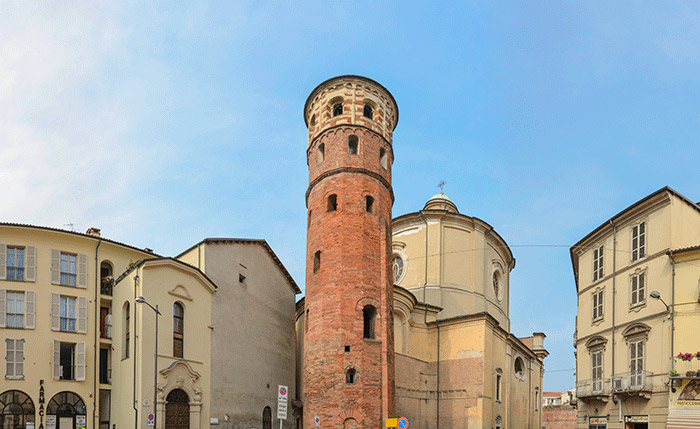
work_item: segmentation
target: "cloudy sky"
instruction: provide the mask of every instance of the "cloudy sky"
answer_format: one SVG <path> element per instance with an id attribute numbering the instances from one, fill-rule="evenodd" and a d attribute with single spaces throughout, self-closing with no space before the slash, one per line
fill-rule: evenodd
<path id="1" fill-rule="evenodd" d="M 301 111 L 306 97 L 318 83 L 338 74 L 361 74 L 375 79 L 391 91 L 399 104 L 400 120 L 394 138 L 394 216 L 419 210 L 444 179 L 446 192 L 464 213 L 488 221 L 510 244 L 518 262 L 511 276 L 511 319 L 515 335 L 547 332 L 545 391 L 574 387 L 573 335 L 576 298 L 568 247 L 621 209 L 667 184 L 695 201 L 700 200 L 700 10 L 695 3 L 619 2 L 458 2 L 278 2 L 241 1 L 173 5 L 150 2 L 3 2 L 0 6 L 0 183 L 3 187 L 0 220 L 85 230 L 92 226 L 101 228 L 104 236 L 172 256 L 207 236 L 266 238 L 301 286 L 304 282 L 306 149 L 307 137 Z"/>

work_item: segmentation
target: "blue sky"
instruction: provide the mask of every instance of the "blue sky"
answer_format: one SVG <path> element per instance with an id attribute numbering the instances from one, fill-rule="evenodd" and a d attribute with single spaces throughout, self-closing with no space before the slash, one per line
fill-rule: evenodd
<path id="1" fill-rule="evenodd" d="M 394 216 L 418 210 L 445 179 L 445 191 L 464 213 L 490 222 L 511 246 L 518 263 L 511 279 L 511 318 L 514 334 L 523 336 L 539 330 L 548 333 L 545 391 L 574 387 L 573 335 L 576 298 L 568 247 L 621 209 L 667 184 L 696 201 L 700 200 L 700 10 L 696 3 L 610 2 L 247 2 L 176 4 L 163 3 L 5 2 L 0 7 L 0 182 L 4 186 L 0 220 L 61 227 L 72 222 L 77 231 L 99 226 L 107 237 L 172 256 L 205 237 L 228 236 L 266 238 L 300 285 L 304 282 L 305 217 L 304 194 L 308 180 L 305 156 L 307 137 L 302 115 L 303 102 L 317 83 L 339 74 L 361 74 L 375 79 L 391 91 L 399 104 L 400 120 L 394 136 Z"/>

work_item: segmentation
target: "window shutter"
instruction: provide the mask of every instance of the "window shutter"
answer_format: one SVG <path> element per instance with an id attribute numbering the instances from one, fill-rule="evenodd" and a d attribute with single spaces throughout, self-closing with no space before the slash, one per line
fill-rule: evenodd
<path id="1" fill-rule="evenodd" d="M 7 261 L 6 248 L 6 244 L 4 244 L 0 243 L 0 280 L 5 280 L 6 278 L 6 265 Z"/>
<path id="2" fill-rule="evenodd" d="M 80 342 L 76 344 L 76 365 L 75 372 L 77 381 L 85 381 L 85 360 L 86 362 L 85 355 L 85 342 Z"/>
<path id="3" fill-rule="evenodd" d="M 10 377 L 14 376 L 14 348 L 15 339 L 6 339 L 6 376 Z"/>
<path id="4" fill-rule="evenodd" d="M 59 380 L 61 375 L 60 368 L 60 341 L 53 340 L 53 378 Z"/>
<path id="5" fill-rule="evenodd" d="M 55 331 L 60 330 L 60 295 L 52 293 L 51 296 L 51 329 Z"/>
<path id="6" fill-rule="evenodd" d="M 77 287 L 82 288 L 87 288 L 87 255 L 83 254 L 78 254 L 78 282 Z"/>
<path id="7" fill-rule="evenodd" d="M 51 252 L 51 284 L 60 284 L 60 250 L 52 249 Z"/>
<path id="8" fill-rule="evenodd" d="M 0 328 L 2 328 L 6 327 L 6 292 L 4 289 L 0 289 Z"/>
<path id="9" fill-rule="evenodd" d="M 23 377 L 24 375 L 23 367 L 24 363 L 24 339 L 16 339 L 15 342 L 15 371 L 14 375 L 17 377 Z"/>
<path id="10" fill-rule="evenodd" d="M 24 269 L 25 276 L 25 280 L 35 282 L 36 264 L 36 250 L 35 246 L 27 246 L 25 250 L 25 271 Z"/>
<path id="11" fill-rule="evenodd" d="M 25 294 L 25 315 L 24 320 L 26 329 L 35 329 L 35 292 L 31 291 L 27 291 Z"/>
<path id="12" fill-rule="evenodd" d="M 78 297 L 78 306 L 77 319 L 78 317 L 77 324 L 78 322 L 77 331 L 79 333 L 87 333 L 87 301 L 85 297 Z"/>

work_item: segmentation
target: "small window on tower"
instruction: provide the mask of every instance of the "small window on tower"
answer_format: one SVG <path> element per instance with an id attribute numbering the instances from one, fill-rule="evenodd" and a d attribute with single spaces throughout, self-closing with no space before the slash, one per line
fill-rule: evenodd
<path id="1" fill-rule="evenodd" d="M 373 208 L 374 198 L 371 196 L 366 196 L 365 198 L 366 208 L 366 212 L 371 213 L 373 213 Z"/>
<path id="2" fill-rule="evenodd" d="M 380 156 L 379 154 L 380 162 L 381 166 L 385 169 L 387 169 L 388 165 L 387 153 L 385 149 L 384 148 L 380 148 Z"/>
<path id="3" fill-rule="evenodd" d="M 358 152 L 359 140 L 357 136 L 356 135 L 352 135 L 348 137 L 348 153 L 352 155 L 356 155 Z"/>
<path id="4" fill-rule="evenodd" d="M 356 380 L 356 371 L 354 368 L 350 368 L 346 370 L 346 383 L 349 384 L 354 384 Z"/>
<path id="5" fill-rule="evenodd" d="M 315 274 L 320 268 L 321 260 L 321 251 L 317 251 L 314 255 L 314 259 L 313 270 Z"/>
<path id="6" fill-rule="evenodd" d="M 341 115 L 343 112 L 343 106 L 341 102 L 337 102 L 339 103 L 334 104 L 332 108 L 332 111 L 333 117 Z"/>
<path id="7" fill-rule="evenodd" d="M 326 144 L 322 143 L 318 146 L 317 155 L 317 163 L 320 163 L 324 161 L 325 157 L 325 145 Z"/>
<path id="8" fill-rule="evenodd" d="M 363 309 L 364 332 L 363 335 L 365 339 L 375 339 L 375 332 L 376 308 L 371 305 L 366 305 Z"/>
<path id="9" fill-rule="evenodd" d="M 327 211 L 329 212 L 336 211 L 337 209 L 337 195 L 335 194 L 331 194 L 328 198 Z"/>
<path id="10" fill-rule="evenodd" d="M 370 119 L 373 119 L 373 109 L 370 105 L 366 104 L 364 106 L 364 110 L 363 112 L 364 116 Z"/>
<path id="11" fill-rule="evenodd" d="M 316 114 L 312 115 L 310 122 L 311 126 L 314 126 L 316 122 L 316 115 L 314 115 Z"/>

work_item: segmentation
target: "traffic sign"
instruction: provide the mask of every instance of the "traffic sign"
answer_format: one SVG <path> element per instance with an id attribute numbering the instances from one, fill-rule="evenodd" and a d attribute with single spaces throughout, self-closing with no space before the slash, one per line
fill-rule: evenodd
<path id="1" fill-rule="evenodd" d="M 386 425 L 384 425 L 388 428 L 393 428 L 397 427 L 398 422 L 397 424 L 398 419 L 396 418 L 390 418 L 386 419 Z"/>
<path id="2" fill-rule="evenodd" d="M 277 419 L 282 420 L 287 420 L 288 398 L 288 387 L 283 385 L 278 385 L 278 396 Z"/>
<path id="3" fill-rule="evenodd" d="M 315 416 L 314 422 L 316 427 L 320 427 L 320 418 L 319 416 Z"/>
<path id="4" fill-rule="evenodd" d="M 397 427 L 401 429 L 407 429 L 409 425 L 408 422 L 407 418 L 403 417 L 402 417 L 398 419 L 397 423 Z"/>
<path id="5" fill-rule="evenodd" d="M 147 425 L 150 426 L 154 426 L 155 422 L 155 417 L 153 413 L 149 413 L 147 416 Z"/>

